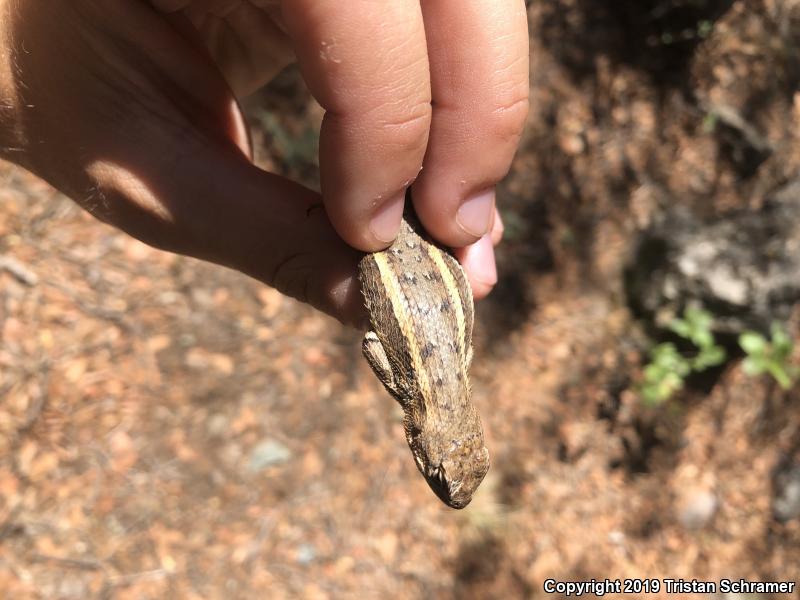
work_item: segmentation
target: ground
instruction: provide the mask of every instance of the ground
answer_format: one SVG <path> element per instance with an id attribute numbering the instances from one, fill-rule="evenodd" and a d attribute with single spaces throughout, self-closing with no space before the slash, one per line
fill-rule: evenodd
<path id="1" fill-rule="evenodd" d="M 0 165 L 0 587 L 9 598 L 540 598 L 545 578 L 567 580 L 646 578 L 800 580 L 800 519 L 775 520 L 773 506 L 786 465 L 800 464 L 800 393 L 782 390 L 765 378 L 747 376 L 735 359 L 702 386 L 691 386 L 659 408 L 645 407 L 636 389 L 652 330 L 629 310 L 622 275 L 637 236 L 660 210 L 675 204 L 707 216 L 759 205 L 768 193 L 795 177 L 799 164 L 800 3 L 794 0 L 720 1 L 558 1 L 529 3 L 532 55 L 532 104 L 528 127 L 512 171 L 498 193 L 508 233 L 498 256 L 501 284 L 478 308 L 473 376 L 475 402 L 483 416 L 494 466 L 470 508 L 449 510 L 435 498 L 417 472 L 402 435 L 401 413 L 360 357 L 360 334 L 233 271 L 156 251 L 99 223 L 32 176 L 7 164 Z M 321 115 L 291 69 L 247 105 L 263 165 L 314 184 L 314 130 Z M 797 337 L 798 318 L 787 325 Z"/>

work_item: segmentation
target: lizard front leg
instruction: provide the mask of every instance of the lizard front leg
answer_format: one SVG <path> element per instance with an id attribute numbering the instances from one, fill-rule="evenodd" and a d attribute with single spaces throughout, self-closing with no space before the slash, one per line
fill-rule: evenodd
<path id="1" fill-rule="evenodd" d="M 362 352 L 370 366 L 389 393 L 400 402 L 402 402 L 394 375 L 386 352 L 376 333 L 372 331 L 368 331 L 365 335 L 362 344 Z"/>

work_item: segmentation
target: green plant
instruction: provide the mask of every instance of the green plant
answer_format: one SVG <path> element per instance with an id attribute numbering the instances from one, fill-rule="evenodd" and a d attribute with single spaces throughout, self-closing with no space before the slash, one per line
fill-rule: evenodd
<path id="1" fill-rule="evenodd" d="M 769 373 L 784 390 L 789 390 L 800 375 L 800 368 L 790 363 L 791 356 L 794 348 L 794 344 L 782 326 L 778 322 L 773 322 L 770 329 L 771 339 L 767 339 L 763 334 L 753 331 L 745 331 L 739 337 L 739 345 L 747 356 L 743 362 L 743 368 L 745 373 L 752 376 Z"/>
<path id="2" fill-rule="evenodd" d="M 683 387 L 685 379 L 691 371 L 691 366 L 688 360 L 680 354 L 674 344 L 670 342 L 655 345 L 649 352 L 650 361 L 644 368 L 644 379 L 640 387 L 640 392 L 645 403 L 652 406 L 660 404 L 668 399 Z"/>
<path id="3" fill-rule="evenodd" d="M 720 119 L 718 112 L 710 111 L 704 116 L 702 124 L 702 128 L 704 133 L 709 134 L 715 131 Z"/>
<path id="4" fill-rule="evenodd" d="M 692 343 L 698 350 L 693 356 L 683 356 L 673 342 L 666 342 L 655 345 L 649 352 L 650 361 L 644 368 L 644 377 L 640 387 L 640 392 L 645 403 L 654 406 L 665 402 L 676 392 L 682 389 L 686 378 L 693 372 L 700 372 L 723 363 L 726 357 L 725 349 L 721 346 L 717 345 L 712 332 L 713 318 L 707 311 L 692 307 L 687 307 L 682 318 L 675 318 L 668 327 L 672 332 Z"/>
<path id="5" fill-rule="evenodd" d="M 692 371 L 700 372 L 710 367 L 718 365 L 725 361 L 726 355 L 725 349 L 721 346 L 717 345 L 712 332 L 713 318 L 709 312 L 698 308 L 686 307 L 683 319 L 674 319 L 670 324 L 669 329 L 679 336 L 692 342 L 699 350 L 690 363 Z"/>
<path id="6" fill-rule="evenodd" d="M 711 33 L 713 29 L 713 22 L 709 20 L 700 20 L 697 25 L 697 34 L 700 38 L 704 39 L 708 37 Z"/>

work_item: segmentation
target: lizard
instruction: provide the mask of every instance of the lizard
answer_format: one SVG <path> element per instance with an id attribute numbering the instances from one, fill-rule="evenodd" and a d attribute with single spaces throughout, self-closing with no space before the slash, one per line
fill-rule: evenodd
<path id="1" fill-rule="evenodd" d="M 424 230 L 411 209 L 406 209 L 398 236 L 388 248 L 365 255 L 359 262 L 358 273 L 371 328 L 363 337 L 362 350 L 368 363 L 389 394 L 398 401 L 404 412 L 403 424 L 406 439 L 418 468 L 433 491 L 444 503 L 453 508 L 465 508 L 489 469 L 489 452 L 485 446 L 481 419 L 471 400 L 471 389 L 468 373 L 473 356 L 472 341 L 474 310 L 471 288 L 461 265 L 448 250 L 434 242 Z"/>

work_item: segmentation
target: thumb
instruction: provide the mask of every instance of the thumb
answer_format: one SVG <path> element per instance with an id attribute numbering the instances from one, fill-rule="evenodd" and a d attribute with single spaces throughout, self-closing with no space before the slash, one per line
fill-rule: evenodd
<path id="1" fill-rule="evenodd" d="M 358 324 L 364 320 L 364 308 L 356 273 L 361 254 L 343 242 L 330 223 L 319 195 L 289 180 L 263 171 L 244 161 L 233 159 L 230 164 L 219 166 L 213 181 L 209 181 L 205 201 L 200 202 L 207 214 L 195 222 L 200 231 L 199 238 L 205 240 L 200 257 L 241 271 L 274 287 L 289 296 L 308 303 L 345 323 Z"/>
<path id="2" fill-rule="evenodd" d="M 172 168 L 164 169 L 164 156 L 138 155 L 138 164 L 131 164 L 132 155 L 127 153 L 125 165 L 106 160 L 94 163 L 89 174 L 106 210 L 94 210 L 96 216 L 112 223 L 145 242 L 156 247 L 209 261 L 241 271 L 302 302 L 306 302 L 345 323 L 358 324 L 364 321 L 364 310 L 356 274 L 360 254 L 344 243 L 331 226 L 318 194 L 294 182 L 255 167 L 232 145 L 227 148 L 219 144 L 187 144 L 184 139 L 179 151 L 192 159 L 168 161 Z"/>
<path id="3" fill-rule="evenodd" d="M 343 243 L 334 232 L 316 194 L 299 185 L 254 167 L 245 154 L 248 149 L 244 124 L 231 91 L 206 53 L 185 34 L 186 28 L 179 17 L 167 19 L 142 3 L 111 0 L 101 3 L 21 3 L 7 24 L 13 29 L 11 55 L 15 57 L 21 110 L 20 125 L 30 143 L 22 164 L 55 185 L 99 218 L 158 248 L 189 255 L 237 269 L 346 322 L 357 322 L 362 312 L 356 277 L 358 254 Z"/>

